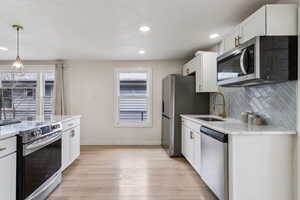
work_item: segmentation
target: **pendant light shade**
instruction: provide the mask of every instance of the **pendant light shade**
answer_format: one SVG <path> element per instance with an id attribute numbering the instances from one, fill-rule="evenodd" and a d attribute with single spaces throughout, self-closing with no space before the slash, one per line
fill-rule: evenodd
<path id="1" fill-rule="evenodd" d="M 20 58 L 19 53 L 19 31 L 24 29 L 23 28 L 23 27 L 19 25 L 14 25 L 12 26 L 15 30 L 16 28 L 17 34 L 17 55 L 16 59 L 12 65 L 12 69 L 14 73 L 16 73 L 20 75 L 23 75 L 24 73 L 24 66 Z"/>

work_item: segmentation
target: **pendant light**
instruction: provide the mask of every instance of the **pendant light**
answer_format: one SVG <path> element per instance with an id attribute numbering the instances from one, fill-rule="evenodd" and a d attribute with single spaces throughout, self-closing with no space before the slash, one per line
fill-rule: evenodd
<path id="1" fill-rule="evenodd" d="M 19 53 L 19 31 L 24 29 L 23 28 L 23 27 L 19 25 L 14 25 L 12 26 L 15 30 L 16 28 L 17 34 L 17 55 L 16 59 L 12 65 L 13 72 L 18 74 L 20 75 L 24 75 L 24 66 L 20 58 Z"/>

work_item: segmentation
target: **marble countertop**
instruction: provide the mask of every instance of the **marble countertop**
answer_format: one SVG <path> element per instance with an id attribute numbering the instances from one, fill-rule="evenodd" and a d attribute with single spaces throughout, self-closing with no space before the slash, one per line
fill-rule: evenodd
<path id="1" fill-rule="evenodd" d="M 297 130 L 290 130 L 286 128 L 282 127 L 278 127 L 269 125 L 259 125 L 261 126 L 253 125 L 249 125 L 246 123 L 244 123 L 239 120 L 228 118 L 224 119 L 224 121 L 206 121 L 199 119 L 196 118 L 199 117 L 213 117 L 223 119 L 221 118 L 216 116 L 208 115 L 181 115 L 182 118 L 189 120 L 215 130 L 226 134 L 235 135 L 278 135 L 293 134 L 297 134 Z"/>
<path id="2" fill-rule="evenodd" d="M 49 118 L 46 118 L 46 119 L 42 116 L 36 116 L 33 118 L 20 119 L 21 123 L 13 124 L 10 125 L 0 126 L 0 140 L 11 137 L 16 136 L 21 131 L 23 131 L 31 129 L 36 127 L 37 126 L 36 123 L 39 122 L 53 123 L 62 121 L 67 121 L 73 119 L 79 118 L 82 116 L 76 115 L 77 116 L 65 115 L 61 115 L 63 116 L 58 115 L 54 115 Z"/>

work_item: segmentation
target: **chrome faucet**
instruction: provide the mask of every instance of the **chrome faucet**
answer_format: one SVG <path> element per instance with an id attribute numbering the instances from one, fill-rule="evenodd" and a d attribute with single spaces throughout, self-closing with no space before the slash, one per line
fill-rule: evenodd
<path id="1" fill-rule="evenodd" d="M 216 92 L 212 93 L 216 95 L 214 96 L 220 95 L 222 98 L 222 104 L 218 104 L 214 103 L 212 105 L 212 109 L 214 113 L 216 109 L 215 110 L 216 106 L 222 106 L 222 113 L 219 113 L 218 116 L 224 118 L 226 118 L 227 117 L 225 108 L 226 106 L 224 94 L 223 94 L 220 92 Z"/>

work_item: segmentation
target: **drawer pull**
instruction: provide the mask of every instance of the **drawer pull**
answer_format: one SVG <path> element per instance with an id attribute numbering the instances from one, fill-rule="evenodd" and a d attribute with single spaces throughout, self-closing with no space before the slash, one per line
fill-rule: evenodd
<path id="1" fill-rule="evenodd" d="M 191 139 L 195 138 L 193 137 L 193 133 L 194 132 L 190 131 L 190 139 Z"/>
<path id="2" fill-rule="evenodd" d="M 67 125 L 69 126 L 73 126 L 75 124 L 72 123 L 70 124 Z"/>
<path id="3" fill-rule="evenodd" d="M 2 147 L 4 148 L 0 148 L 0 151 L 3 151 L 7 149 L 6 147 Z"/>
<path id="4" fill-rule="evenodd" d="M 72 130 L 71 132 L 71 136 L 74 137 L 75 135 L 75 130 Z"/>

